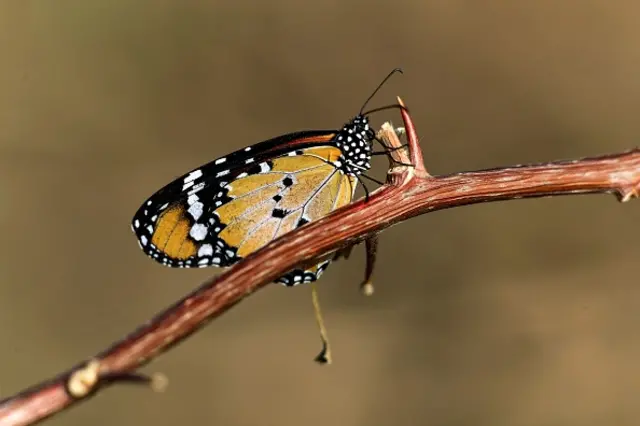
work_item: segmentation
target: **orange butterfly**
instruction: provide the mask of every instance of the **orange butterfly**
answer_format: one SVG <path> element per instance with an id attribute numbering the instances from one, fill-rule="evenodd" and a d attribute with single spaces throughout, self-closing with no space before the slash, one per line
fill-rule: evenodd
<path id="1" fill-rule="evenodd" d="M 132 228 L 143 251 L 154 260 L 166 266 L 183 268 L 217 266 L 222 267 L 230 266 L 280 236 L 307 223 L 318 219 L 351 202 L 361 175 L 369 169 L 372 155 L 388 153 L 374 153 L 372 149 L 375 133 L 370 127 L 367 114 L 389 107 L 363 112 L 364 107 L 391 75 L 401 70 L 396 68 L 382 82 L 365 103 L 359 114 L 338 130 L 309 130 L 283 135 L 245 148 L 215 160 L 189 172 L 165 186 L 144 202 L 133 217 Z M 330 258 L 307 269 L 294 269 L 276 281 L 288 286 L 316 281 L 330 262 Z"/>

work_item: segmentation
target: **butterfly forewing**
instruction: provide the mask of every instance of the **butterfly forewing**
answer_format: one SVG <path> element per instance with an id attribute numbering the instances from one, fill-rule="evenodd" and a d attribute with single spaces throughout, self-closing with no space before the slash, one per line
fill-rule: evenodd
<path id="1" fill-rule="evenodd" d="M 146 201 L 134 216 L 132 226 L 145 253 L 164 265 L 176 267 L 230 266 L 280 236 L 298 227 L 327 215 L 332 211 L 351 202 L 356 190 L 358 169 L 353 174 L 345 164 L 345 147 L 359 163 L 369 162 L 361 153 L 370 153 L 370 139 L 361 130 L 362 122 L 339 131 L 311 131 L 294 133 L 257 144 L 223 157 L 184 175 L 163 188 Z M 328 265 L 330 260 L 324 260 L 316 265 L 291 271 L 277 281 L 286 285 L 293 285 L 316 280 Z"/>

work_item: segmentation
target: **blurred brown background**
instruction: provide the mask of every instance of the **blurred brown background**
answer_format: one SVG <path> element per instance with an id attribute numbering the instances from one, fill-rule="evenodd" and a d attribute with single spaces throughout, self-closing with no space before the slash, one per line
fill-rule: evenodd
<path id="1" fill-rule="evenodd" d="M 406 75 L 392 79 L 372 105 L 384 105 L 401 94 L 412 110 L 430 171 L 440 173 L 608 153 L 635 147 L 640 137 L 640 35 L 638 2 L 474 1 L 181 1 L 137 0 L 38 2 L 8 0 L 0 3 L 0 228 L 4 243 L 0 247 L 0 395 L 6 396 L 66 368 L 105 347 L 219 270 L 168 270 L 142 255 L 129 228 L 130 218 L 145 197 L 177 175 L 227 152 L 275 135 L 306 128 L 336 128 L 352 116 L 382 77 L 393 67 L 403 66 Z M 335 263 L 321 280 L 321 297 L 334 348 L 335 366 L 319 367 L 311 361 L 319 347 L 308 287 L 266 287 L 145 370 L 166 372 L 170 379 L 169 391 L 160 395 L 135 387 L 117 387 L 51 421 L 50 425 L 178 424 L 243 426 L 456 425 L 637 425 L 640 414 L 640 311 L 638 201 L 623 205 L 604 195 L 505 202 L 454 209 L 419 217 L 382 233 L 375 297 L 365 299 L 356 291 L 364 263 L 363 248 L 347 262 Z M 401 122 L 395 111 L 374 116 L 376 125 L 387 119 Z"/>

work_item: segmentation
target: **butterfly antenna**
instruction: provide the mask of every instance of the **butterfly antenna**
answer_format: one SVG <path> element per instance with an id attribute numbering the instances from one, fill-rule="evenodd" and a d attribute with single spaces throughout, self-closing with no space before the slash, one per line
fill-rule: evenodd
<path id="1" fill-rule="evenodd" d="M 395 68 L 386 76 L 373 92 L 367 99 L 360 110 L 360 114 L 361 116 L 366 106 L 369 102 L 377 93 L 386 82 L 391 76 L 398 72 L 402 74 L 403 74 L 403 72 L 401 68 Z"/>
<path id="2" fill-rule="evenodd" d="M 405 106 L 398 104 L 389 104 L 391 105 L 387 105 L 380 107 L 374 108 L 360 113 L 360 115 L 367 116 L 373 113 L 391 109 L 402 109 L 406 111 L 408 111 L 408 110 Z"/>

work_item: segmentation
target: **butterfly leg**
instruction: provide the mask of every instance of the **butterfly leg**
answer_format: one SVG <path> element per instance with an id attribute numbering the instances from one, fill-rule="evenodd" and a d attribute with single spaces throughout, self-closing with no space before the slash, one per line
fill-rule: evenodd
<path id="1" fill-rule="evenodd" d="M 404 144 L 399 147 L 393 148 L 388 148 L 387 150 L 381 151 L 376 151 L 371 153 L 371 157 L 372 156 L 386 155 L 389 159 L 392 164 L 405 166 L 412 167 L 416 167 L 412 164 L 408 163 L 404 163 L 393 158 L 390 154 L 392 152 L 399 151 L 397 150 L 408 148 L 408 144 Z"/>
<path id="2" fill-rule="evenodd" d="M 363 294 L 368 296 L 373 294 L 374 290 L 372 279 L 374 269 L 377 256 L 378 242 L 378 235 L 372 235 L 365 240 L 366 252 L 366 257 L 365 276 L 360 285 L 360 289 Z M 335 256 L 331 259 L 335 261 L 341 258 L 348 259 L 355 245 L 350 245 L 336 252 Z"/>
<path id="3" fill-rule="evenodd" d="M 402 144 L 401 146 L 395 147 L 388 147 L 384 144 L 385 149 L 382 151 L 374 151 L 370 154 L 373 156 L 383 155 L 387 155 L 392 152 L 398 151 L 403 149 L 408 148 L 408 144 Z"/>
<path id="4" fill-rule="evenodd" d="M 316 356 L 315 361 L 321 364 L 331 364 L 332 360 L 330 344 L 329 343 L 326 329 L 324 324 L 319 301 L 316 283 L 312 282 L 311 284 L 312 288 L 312 300 L 317 323 L 319 328 L 322 345 L 322 349 L 320 353 Z"/>
<path id="5" fill-rule="evenodd" d="M 348 260 L 354 247 L 355 247 L 355 243 L 354 245 L 350 245 L 340 249 L 336 252 L 332 259 L 332 261 L 336 261 L 340 259 L 341 258 L 345 258 L 343 259 Z"/>
<path id="6" fill-rule="evenodd" d="M 368 296 L 372 295 L 374 291 L 374 287 L 372 281 L 372 277 L 375 265 L 377 253 L 378 243 L 378 235 L 374 235 L 366 239 L 365 243 L 366 249 L 366 258 L 365 277 L 360 287 L 362 293 Z"/>

